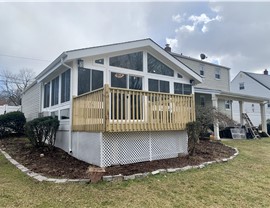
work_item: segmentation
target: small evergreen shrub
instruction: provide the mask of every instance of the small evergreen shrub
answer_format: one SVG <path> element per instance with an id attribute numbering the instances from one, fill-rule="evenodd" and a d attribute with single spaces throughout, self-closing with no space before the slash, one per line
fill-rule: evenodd
<path id="1" fill-rule="evenodd" d="M 32 145 L 38 148 L 42 148 L 47 147 L 52 150 L 55 144 L 56 137 L 56 133 L 59 127 L 59 120 L 56 118 L 50 116 L 46 116 L 48 117 L 37 118 L 30 121 L 26 123 L 25 127 L 26 133 L 27 136 Z"/>
<path id="2" fill-rule="evenodd" d="M 201 123 L 197 121 L 193 121 L 195 122 L 190 122 L 186 124 L 187 133 L 188 135 L 188 152 L 190 156 L 194 155 L 195 151 L 196 144 L 199 142 L 199 137 L 201 129 Z"/>
<path id="3" fill-rule="evenodd" d="M 24 134 L 24 126 L 26 122 L 26 121 L 25 117 L 23 113 L 18 111 L 14 111 L 16 112 L 5 113 L 7 114 L 0 115 L 0 137 L 3 137 L 8 136 L 13 133 L 15 133 L 20 134 L 18 135 Z"/>

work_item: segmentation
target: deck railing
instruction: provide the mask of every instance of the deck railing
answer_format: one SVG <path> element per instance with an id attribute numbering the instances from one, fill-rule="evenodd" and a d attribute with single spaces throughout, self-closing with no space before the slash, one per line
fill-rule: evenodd
<path id="1" fill-rule="evenodd" d="M 186 128 L 186 123 L 195 120 L 195 112 L 194 95 L 177 95 L 165 93 L 160 93 L 137 90 L 133 90 L 116 88 L 110 88 L 107 84 L 102 89 L 73 98 L 73 131 L 119 132 L 134 131 L 153 131 L 176 130 L 182 130 Z"/>

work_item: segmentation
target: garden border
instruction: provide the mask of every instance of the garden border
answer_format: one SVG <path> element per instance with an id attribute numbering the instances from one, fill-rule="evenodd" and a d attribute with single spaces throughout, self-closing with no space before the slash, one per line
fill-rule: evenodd
<path id="1" fill-rule="evenodd" d="M 204 162 L 202 164 L 194 166 L 187 166 L 180 168 L 175 168 L 159 169 L 151 172 L 132 174 L 134 175 L 123 176 L 122 174 L 116 175 L 103 176 L 103 181 L 109 182 L 113 182 L 127 180 L 132 180 L 137 179 L 144 178 L 150 175 L 154 175 L 161 174 L 179 172 L 186 171 L 192 169 L 201 169 L 205 167 L 214 163 L 218 163 L 227 162 L 230 160 L 234 159 L 239 153 L 238 149 L 224 144 L 222 144 L 233 149 L 236 151 L 233 155 L 228 158 L 218 159 L 212 161 Z M 58 183 L 76 182 L 83 183 L 90 183 L 90 179 L 65 179 L 49 178 L 41 175 L 30 170 L 13 159 L 10 155 L 0 148 L 0 151 L 6 158 L 8 160 L 20 170 L 24 173 L 36 180 L 40 182 L 44 181 Z"/>

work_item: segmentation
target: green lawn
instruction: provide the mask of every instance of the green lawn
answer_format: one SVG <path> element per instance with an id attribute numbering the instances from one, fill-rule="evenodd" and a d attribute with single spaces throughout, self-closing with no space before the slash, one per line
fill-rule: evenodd
<path id="1" fill-rule="evenodd" d="M 261 207 L 270 207 L 270 138 L 259 140 L 243 140 L 225 141 L 224 143 L 238 148 L 241 154 L 234 159 L 227 163 L 212 165 L 200 170 L 192 170 L 180 173 L 152 176 L 145 179 L 126 182 L 114 183 L 84 184 L 56 184 L 45 182 L 37 182 L 22 173 L 6 160 L 0 152 L 0 207 L 103 207 L 199 207 Z"/>

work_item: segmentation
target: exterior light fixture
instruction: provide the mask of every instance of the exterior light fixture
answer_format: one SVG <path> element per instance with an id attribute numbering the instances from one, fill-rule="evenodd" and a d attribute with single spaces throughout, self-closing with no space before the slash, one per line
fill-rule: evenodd
<path id="1" fill-rule="evenodd" d="M 78 67 L 83 68 L 84 66 L 84 61 L 82 59 L 78 59 L 77 61 Z"/>

